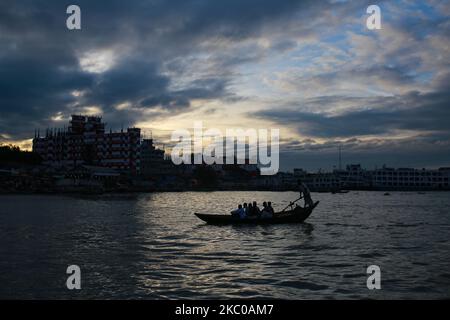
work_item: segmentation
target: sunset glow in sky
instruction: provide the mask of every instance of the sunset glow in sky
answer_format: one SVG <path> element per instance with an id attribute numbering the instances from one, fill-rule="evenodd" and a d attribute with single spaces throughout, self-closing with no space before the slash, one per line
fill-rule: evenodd
<path id="1" fill-rule="evenodd" d="M 224 128 L 279 128 L 281 132 L 281 170 L 302 167 L 310 170 L 329 169 L 337 164 L 337 147 L 342 144 L 344 163 L 359 163 L 368 168 L 378 165 L 426 167 L 450 166 L 450 3 L 446 1 L 282 1 L 230 0 L 224 1 L 196 0 L 76 1 L 82 12 L 82 30 L 70 31 L 65 27 L 67 2 L 62 1 L 0 0 L 0 142 L 28 146 L 36 128 L 59 127 L 66 125 L 71 114 L 100 114 L 113 130 L 135 125 L 153 133 L 155 140 L 170 147 L 169 137 L 172 130 L 192 127 L 195 120 L 202 120 L 206 127 Z M 382 30 L 366 29 L 366 8 L 371 4 L 380 5 L 382 15 Z"/>

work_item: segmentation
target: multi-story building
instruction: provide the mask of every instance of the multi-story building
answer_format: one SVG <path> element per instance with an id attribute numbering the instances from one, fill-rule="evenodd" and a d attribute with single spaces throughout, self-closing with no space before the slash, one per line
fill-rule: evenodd
<path id="1" fill-rule="evenodd" d="M 300 179 L 303 182 L 308 185 L 309 188 L 313 191 L 322 191 L 337 190 L 341 188 L 341 182 L 338 175 L 334 172 L 327 172 L 309 173 L 302 169 L 294 169 L 293 175 L 296 179 Z"/>
<path id="2" fill-rule="evenodd" d="M 105 133 L 105 124 L 101 121 L 101 117 L 72 115 L 68 129 L 47 129 L 44 137 L 41 137 L 38 131 L 33 140 L 33 151 L 39 154 L 45 163 L 54 166 L 76 167 L 78 165 L 84 164 L 107 167 L 135 174 L 139 172 L 140 164 L 140 143 L 141 141 L 139 128 L 128 128 L 127 131 L 113 132 Z"/>
<path id="3" fill-rule="evenodd" d="M 141 141 L 140 162 L 140 172 L 142 176 L 149 177 L 155 177 L 167 175 L 175 175 L 178 173 L 175 166 L 171 160 L 165 158 L 165 151 L 157 148 L 155 146 L 153 143 L 153 139 L 145 139 Z"/>
<path id="4" fill-rule="evenodd" d="M 395 168 L 381 167 L 383 168 L 372 171 L 372 184 L 374 188 L 381 189 L 418 189 L 422 190 L 426 189 L 435 190 L 446 190 L 450 189 L 450 168 L 442 168 L 431 170 L 423 169 L 403 168 L 393 169 Z"/>
<path id="5" fill-rule="evenodd" d="M 347 165 L 345 170 L 334 170 L 334 174 L 339 181 L 341 188 L 348 189 L 360 189 L 369 188 L 371 185 L 371 173 L 363 169 L 360 164 L 351 164 Z"/>
<path id="6" fill-rule="evenodd" d="M 370 170 L 365 170 L 358 164 L 356 165 L 348 165 L 345 170 L 335 170 L 331 173 L 308 173 L 301 169 L 294 169 L 294 175 L 304 182 L 314 191 L 341 189 L 366 190 L 450 190 L 450 168 L 428 169 L 401 168 L 395 169 L 384 166 L 380 169 Z"/>

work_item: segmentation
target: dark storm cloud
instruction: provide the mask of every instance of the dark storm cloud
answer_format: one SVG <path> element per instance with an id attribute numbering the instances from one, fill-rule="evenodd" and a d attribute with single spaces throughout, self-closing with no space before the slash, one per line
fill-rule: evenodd
<path id="1" fill-rule="evenodd" d="M 396 130 L 406 130 L 450 132 L 450 89 L 433 93 L 421 94 L 417 92 L 412 92 L 399 97 L 380 97 L 375 100 L 371 99 L 370 105 L 362 104 L 358 110 L 346 112 L 342 114 L 334 115 L 323 113 L 302 112 L 294 109 L 275 109 L 268 111 L 262 111 L 257 114 L 258 117 L 266 118 L 284 125 L 295 127 L 301 135 L 326 138 L 361 136 L 387 134 L 392 133 Z M 339 100 L 339 97 L 327 97 L 323 100 Z"/>
<path id="2" fill-rule="evenodd" d="M 54 64 L 54 60 L 30 56 L 26 56 L 20 53 L 0 59 L 0 132 L 17 134 L 19 138 L 30 136 L 30 124 L 39 124 L 44 119 L 48 119 L 57 112 L 64 111 L 70 104 L 75 102 L 74 97 L 68 93 L 75 89 L 81 90 L 89 88 L 94 84 L 92 75 L 83 72 L 76 68 L 61 69 L 63 65 Z"/>
<path id="3" fill-rule="evenodd" d="M 82 9 L 82 30 L 73 32 L 65 29 L 66 9 L 72 1 L 50 0 L 1 0 L 0 5 L 0 135 L 10 136 L 11 140 L 30 138 L 35 127 L 61 126 L 51 118 L 58 114 L 66 118 L 72 113 L 82 113 L 84 107 L 99 107 L 109 125 L 116 129 L 143 120 L 143 115 L 149 114 L 156 119 L 193 110 L 193 100 L 217 100 L 226 105 L 242 99 L 236 92 L 247 94 L 248 90 L 239 86 L 246 74 L 261 74 L 265 72 L 258 63 L 266 58 L 281 57 L 288 59 L 291 52 L 305 43 L 324 44 L 322 36 L 336 38 L 319 50 L 332 48 L 331 55 L 304 62 L 309 73 L 293 68 L 291 85 L 298 84 L 288 93 L 299 92 L 314 93 L 314 98 L 299 98 L 299 107 L 282 98 L 280 109 L 257 112 L 256 117 L 277 121 L 280 125 L 294 128 L 302 135 L 324 138 L 284 142 L 285 150 L 310 152 L 313 160 L 323 152 L 333 153 L 339 144 L 343 144 L 356 155 L 359 151 L 372 155 L 374 150 L 394 154 L 400 145 L 383 139 L 361 140 L 353 136 L 393 135 L 396 130 L 417 131 L 417 140 L 403 140 L 397 143 L 414 145 L 420 140 L 419 148 L 438 157 L 443 142 L 449 141 L 449 80 L 445 44 L 448 39 L 448 20 L 424 10 L 422 16 L 406 11 L 407 3 L 394 3 L 395 10 L 382 21 L 387 27 L 378 33 L 363 31 L 365 9 L 372 1 L 353 1 L 235 0 L 223 1 L 201 0 L 115 0 L 101 1 L 83 0 L 75 1 Z M 103 72 L 95 72 L 80 65 L 80 59 L 86 53 L 96 54 L 105 50 L 114 52 L 114 62 Z M 349 60 L 341 51 L 341 38 L 347 38 L 353 33 L 368 37 L 347 42 Z M 370 41 L 384 41 L 382 55 L 370 45 Z M 369 98 L 353 93 L 354 87 L 371 90 Z M 419 45 L 434 37 L 433 50 Z M 298 62 L 286 59 L 286 67 L 296 67 Z M 404 159 L 416 151 L 412 147 L 404 152 Z M 219 102 L 217 109 L 204 109 L 224 113 Z M 388 7 L 379 1 L 384 14 Z M 431 78 L 431 85 L 421 85 Z M 281 71 L 275 66 L 269 72 Z M 261 78 L 255 77 L 255 87 Z M 253 112 L 249 117 L 250 121 L 256 116 Z M 395 33 L 388 23 L 395 26 Z"/>
<path id="4" fill-rule="evenodd" d="M 142 61 L 126 61 L 126 62 L 105 72 L 98 75 L 96 83 L 87 96 L 87 100 L 89 103 L 102 105 L 106 107 L 110 107 L 117 103 L 128 101 L 137 102 L 142 99 L 161 93 L 166 92 L 170 79 L 159 74 L 155 64 Z M 156 106 L 160 101 L 155 101 Z"/>
<path id="5" fill-rule="evenodd" d="M 108 118 L 121 117 L 120 121 L 132 122 L 139 118 L 139 112 L 130 112 L 124 119 L 124 111 L 117 111 L 113 106 L 126 102 L 137 108 L 165 108 L 174 112 L 191 107 L 191 99 L 222 99 L 229 100 L 238 98 L 228 91 L 230 76 L 227 68 L 234 58 L 225 59 L 215 77 L 193 79 L 183 87 L 174 89 L 170 86 L 177 74 L 183 72 L 183 65 L 171 75 L 164 74 L 161 69 L 166 61 L 184 57 L 197 50 L 198 44 L 211 38 L 226 38 L 236 41 L 257 34 L 261 26 L 280 20 L 294 12 L 304 1 L 194 1 L 137 1 L 125 2 L 116 0 L 102 1 L 76 1 L 82 12 L 82 31 L 70 32 L 65 27 L 67 2 L 54 0 L 12 1 L 5 0 L 0 3 L 0 44 L 2 49 L 0 53 L 0 132 L 19 138 L 29 137 L 33 126 L 52 126 L 51 117 L 60 112 L 65 116 L 79 111 L 80 107 L 95 105 L 102 108 Z M 93 73 L 82 69 L 79 63 L 80 55 L 84 52 L 118 47 L 126 51 L 125 56 L 118 55 L 116 64 L 105 73 Z M 72 91 L 84 91 L 84 96 L 76 98 L 72 95 Z"/>

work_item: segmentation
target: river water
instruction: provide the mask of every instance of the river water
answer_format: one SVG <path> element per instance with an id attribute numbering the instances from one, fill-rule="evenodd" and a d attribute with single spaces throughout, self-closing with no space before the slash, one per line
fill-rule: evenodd
<path id="1" fill-rule="evenodd" d="M 305 224 L 261 226 L 210 226 L 195 217 L 194 212 L 228 213 L 236 204 L 251 201 L 272 201 L 275 209 L 281 208 L 298 195 L 292 192 L 182 192 L 126 195 L 108 195 L 85 197 L 50 195 L 0 195 L 0 299 L 24 299 L 168 299 L 187 298 L 191 299 L 266 298 L 289 299 L 385 299 L 450 298 L 450 192 L 432 192 L 421 194 L 414 192 L 392 192 L 390 196 L 384 196 L 382 192 L 351 192 L 347 194 L 313 194 L 314 200 L 320 200 L 320 204 Z M 81 269 L 81 290 L 67 290 L 66 285 L 66 267 L 77 264 Z M 381 270 L 381 290 L 369 290 L 366 285 L 368 265 L 378 265 Z"/>

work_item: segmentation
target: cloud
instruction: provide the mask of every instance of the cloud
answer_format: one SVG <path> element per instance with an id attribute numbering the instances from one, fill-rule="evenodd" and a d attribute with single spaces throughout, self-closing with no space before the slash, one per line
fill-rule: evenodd
<path id="1" fill-rule="evenodd" d="M 227 1 L 193 0 L 138 0 L 126 3 L 120 0 L 98 1 L 79 0 L 82 13 L 82 31 L 68 31 L 65 27 L 66 3 L 54 0 L 4 0 L 0 4 L 0 133 L 13 142 L 31 137 L 35 127 L 60 126 L 72 113 L 99 112 L 112 128 L 154 121 L 168 123 L 171 127 L 201 118 L 220 128 L 223 123 L 254 127 L 275 123 L 296 136 L 284 137 L 286 150 L 290 152 L 327 152 L 343 141 L 366 154 L 381 148 L 396 150 L 393 140 L 411 144 L 413 137 L 421 137 L 421 149 L 429 151 L 447 140 L 450 67 L 450 29 L 448 9 L 437 1 L 379 1 L 382 11 L 382 31 L 365 30 L 366 9 L 370 1 L 231 0 Z"/>
<path id="2" fill-rule="evenodd" d="M 205 54 L 198 48 L 210 46 L 212 42 L 222 41 L 236 43 L 259 33 L 261 27 L 290 15 L 301 5 L 303 1 L 264 1 L 228 1 L 224 3 L 205 1 L 135 1 L 124 5 L 123 1 L 78 1 L 82 14 L 82 30 L 78 32 L 68 31 L 65 27 L 65 5 L 59 1 L 3 1 L 0 5 L 0 44 L 2 48 L 0 55 L 0 98 L 1 130 L 17 138 L 29 137 L 33 126 L 52 126 L 57 114 L 68 115 L 94 105 L 114 122 L 132 124 L 150 108 L 166 109 L 173 113 L 180 112 L 190 107 L 192 100 L 224 99 L 228 102 L 240 98 L 229 91 L 232 65 L 249 61 L 229 53 L 209 51 L 211 65 L 207 71 L 190 73 L 184 57 L 191 56 L 199 64 L 205 61 L 197 56 Z M 126 115 L 124 110 L 117 110 L 115 106 L 126 103 L 135 108 Z M 166 68 L 167 63 L 179 60 L 178 65 L 173 65 L 169 73 Z M 73 92 L 83 92 L 75 96 Z"/>
<path id="3" fill-rule="evenodd" d="M 358 99 L 362 104 L 355 110 L 338 114 L 303 112 L 293 109 L 274 109 L 260 112 L 256 114 L 257 117 L 269 119 L 277 123 L 292 126 L 303 136 L 325 138 L 335 138 L 394 134 L 401 130 L 436 132 L 445 132 L 450 133 L 450 129 L 448 125 L 450 118 L 450 90 L 422 94 L 415 91 L 401 96 L 391 97 L 378 97 L 377 99 Z M 331 103 L 337 104 L 341 97 L 325 97 L 327 101 L 336 100 Z"/>

